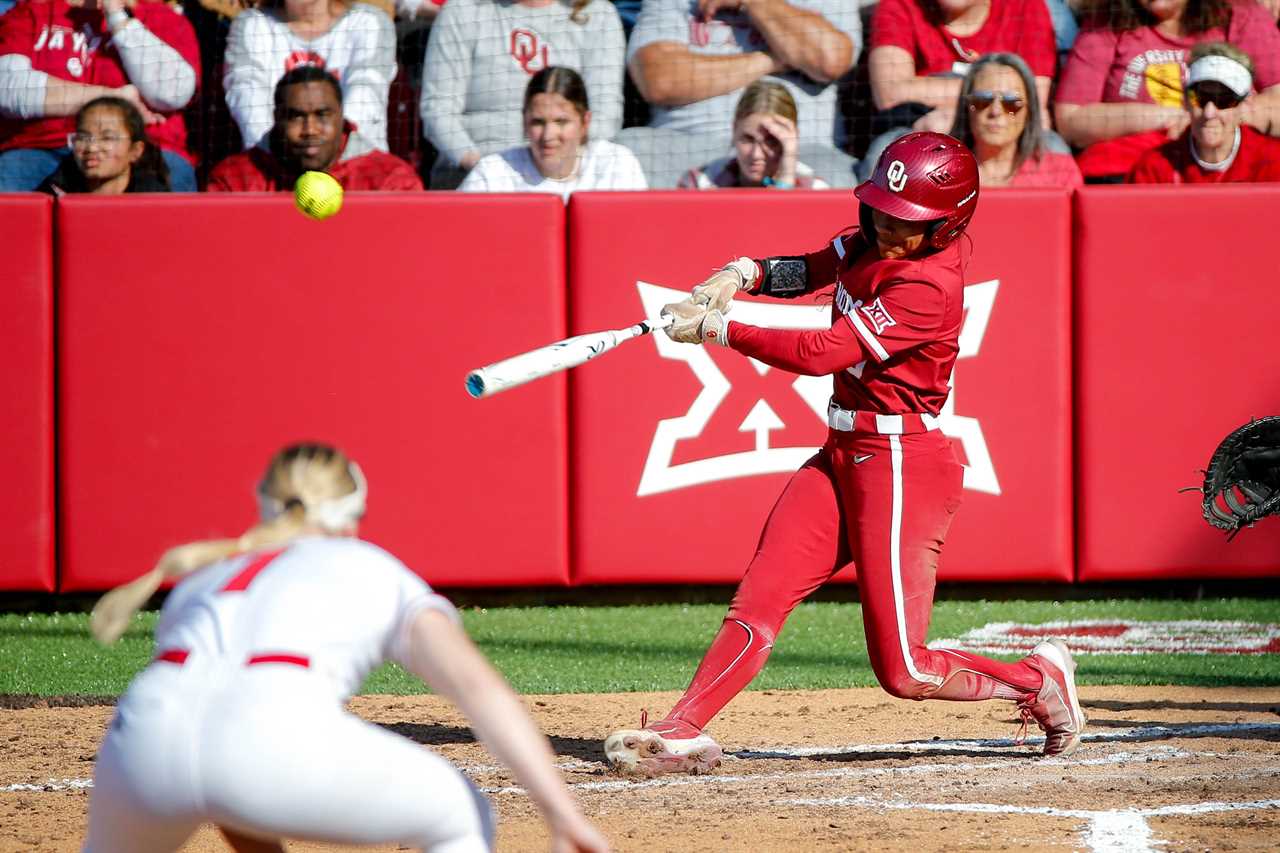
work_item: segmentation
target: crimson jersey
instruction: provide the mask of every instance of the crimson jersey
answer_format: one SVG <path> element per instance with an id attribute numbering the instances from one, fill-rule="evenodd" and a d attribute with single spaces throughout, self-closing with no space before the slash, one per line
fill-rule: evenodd
<path id="1" fill-rule="evenodd" d="M 21 3 L 0 18 L 0 56 L 15 55 L 29 57 L 33 69 L 70 82 L 116 88 L 130 83 L 100 9 L 70 6 L 65 0 L 33 0 Z M 163 3 L 146 0 L 133 6 L 132 14 L 144 27 L 179 53 L 193 69 L 199 83 L 200 63 L 195 31 L 183 15 Z M 75 115 L 29 119 L 0 116 L 0 150 L 66 148 L 68 134 L 76 130 Z M 191 159 L 185 150 L 186 130 L 182 111 L 164 114 L 164 122 L 146 127 L 148 137 L 160 147 Z"/>
<path id="2" fill-rule="evenodd" d="M 741 353 L 778 368 L 805 375 L 834 374 L 834 401 L 845 409 L 883 414 L 939 413 L 946 400 L 963 317 L 963 271 L 969 260 L 968 240 L 956 240 L 942 250 L 922 258 L 883 261 L 856 230 L 836 238 L 829 246 L 804 256 L 807 270 L 807 293 L 833 284 L 832 327 L 828 330 L 767 329 L 730 321 L 727 328 L 728 345 Z"/>

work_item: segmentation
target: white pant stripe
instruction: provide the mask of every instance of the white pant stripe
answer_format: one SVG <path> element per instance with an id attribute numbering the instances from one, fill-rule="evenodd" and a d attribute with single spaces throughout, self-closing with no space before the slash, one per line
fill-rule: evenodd
<path id="1" fill-rule="evenodd" d="M 907 624 L 905 614 L 905 598 L 902 585 L 901 562 L 901 526 L 903 506 L 903 485 L 902 472 L 903 458 L 900 435 L 889 435 L 892 476 L 892 499 L 890 556 L 895 612 L 901 650 L 906 668 L 911 677 L 919 682 L 938 685 L 942 685 L 942 677 L 935 675 L 927 675 L 918 671 L 911 653 L 907 635 Z"/>

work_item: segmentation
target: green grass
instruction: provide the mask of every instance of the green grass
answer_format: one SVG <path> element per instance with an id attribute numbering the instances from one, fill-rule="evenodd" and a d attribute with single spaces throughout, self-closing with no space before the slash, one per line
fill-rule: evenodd
<path id="1" fill-rule="evenodd" d="M 463 610 L 464 624 L 473 638 L 521 693 L 640 691 L 683 689 L 725 613 L 723 604 L 612 607 L 512 607 Z M 150 659 L 156 613 L 143 613 L 118 644 L 105 650 L 88 639 L 86 614 L 0 614 L 0 693 L 117 695 Z M 1014 621 L 1036 623 L 1061 620 L 1118 618 L 1142 620 L 1206 619 L 1280 623 L 1280 600 L 1265 598 L 1223 598 L 1199 600 L 1003 601 L 941 601 L 936 605 L 930 637 L 949 637 L 990 622 Z M 753 689 L 872 686 L 858 604 L 806 603 L 792 615 L 765 670 L 752 685 Z M 1175 684 L 1209 686 L 1280 686 L 1280 655 L 1094 655 L 1081 658 L 1079 679 L 1082 684 Z M 421 683 L 391 664 L 372 673 L 363 690 L 372 693 L 425 693 Z"/>

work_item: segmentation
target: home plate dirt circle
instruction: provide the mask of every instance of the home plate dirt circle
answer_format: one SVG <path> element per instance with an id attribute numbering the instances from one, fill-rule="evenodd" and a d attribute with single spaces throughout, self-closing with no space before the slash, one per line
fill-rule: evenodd
<path id="1" fill-rule="evenodd" d="M 1039 759 L 1039 738 L 1014 745 L 1018 723 L 1011 703 L 912 702 L 893 699 L 877 689 L 749 692 L 738 697 L 709 727 L 728 754 L 713 775 L 636 780 L 618 777 L 605 766 L 600 742 L 611 729 L 636 724 L 643 707 L 662 713 L 678 698 L 676 693 L 525 696 L 525 702 L 553 743 L 561 768 L 586 810 L 621 851 L 784 851 L 1038 849 L 1105 851 L 1273 850 L 1280 835 L 1280 688 L 1085 687 L 1079 693 L 1090 722 L 1084 741 L 1072 759 Z M 0 709 L 0 852 L 78 851 L 91 791 L 92 758 L 113 709 L 101 706 Z M 436 696 L 354 698 L 352 711 L 447 756 L 488 793 L 500 818 L 499 850 L 546 850 L 546 834 L 528 797 L 476 742 L 459 714 Z M 207 826 L 187 843 L 185 852 L 226 851 L 221 839 Z M 348 848 L 292 841 L 289 851 L 334 851 Z"/>

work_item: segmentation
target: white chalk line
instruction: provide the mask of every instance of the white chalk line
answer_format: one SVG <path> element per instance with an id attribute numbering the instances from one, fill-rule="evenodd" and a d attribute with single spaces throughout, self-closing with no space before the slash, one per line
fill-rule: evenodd
<path id="1" fill-rule="evenodd" d="M 728 751 L 725 755 L 740 759 L 756 759 L 836 756 L 845 754 L 887 752 L 925 752 L 954 750 L 985 751 L 997 754 L 1019 745 L 1013 738 L 993 739 L 964 739 L 917 741 L 889 744 L 861 744 L 838 746 L 781 746 L 762 749 L 747 749 Z M 1081 737 L 1082 741 L 1099 743 L 1156 740 L 1174 737 L 1208 737 L 1216 735 L 1236 735 L 1248 733 L 1280 734 L 1280 723 L 1230 723 L 1216 724 L 1156 725 L 1106 731 L 1085 732 Z M 1023 741 L 1023 745 L 1043 743 L 1044 736 L 1028 737 Z"/>
<path id="2" fill-rule="evenodd" d="M 944 812 L 1023 814 L 1092 820 L 1101 815 L 1127 815 L 1145 818 L 1178 815 L 1190 815 L 1229 811 L 1257 811 L 1280 808 L 1280 799 L 1264 800 L 1237 803 L 1216 801 L 1145 808 L 1134 808 L 1102 811 L 1077 809 L 1066 809 L 1044 806 L 1020 806 L 1004 804 L 972 803 L 922 803 L 900 800 L 886 800 L 863 796 L 848 797 L 776 799 L 771 802 L 780 805 L 815 807 L 863 807 L 900 810 L 913 809 Z"/>
<path id="3" fill-rule="evenodd" d="M 895 778 L 912 775 L 971 774 L 978 771 L 1007 771 L 1010 766 L 1007 760 L 995 762 L 958 762 L 911 765 L 903 767 L 829 768 L 804 771 L 786 770 L 754 774 L 734 774 L 718 773 L 701 776 L 674 775 L 644 780 L 621 779 L 570 783 L 571 788 L 586 792 L 635 791 L 653 788 L 711 785 L 724 786 L 782 781 L 869 778 L 888 776 Z M 1224 758 L 1222 754 L 1214 752 L 1192 752 L 1170 747 L 1158 747 L 1134 752 L 1121 752 L 1093 758 L 1037 759 L 1036 766 L 1055 767 L 1099 766 L 1148 763 L 1203 758 Z M 1262 775 L 1273 776 L 1277 769 L 1268 767 L 1255 770 L 1243 770 L 1219 775 L 1223 778 L 1244 779 Z M 522 795 L 526 792 L 519 786 L 481 788 L 485 793 L 495 795 L 511 794 Z"/>
<path id="4" fill-rule="evenodd" d="M 981 803 L 924 803 L 878 800 L 872 797 L 858 796 L 834 798 L 799 798 L 773 801 L 775 805 L 806 807 L 845 807 L 962 813 L 999 814 L 1023 814 L 1068 818 L 1089 821 L 1083 841 L 1093 853 L 1153 853 L 1165 843 L 1155 839 L 1147 819 L 1152 817 L 1202 814 L 1229 811 L 1257 811 L 1280 808 L 1280 800 L 1264 800 L 1240 803 L 1220 802 L 1207 802 L 1156 807 L 1098 811 Z"/>
<path id="5" fill-rule="evenodd" d="M 4 786 L 0 786 L 0 793 L 17 792 L 45 792 L 93 788 L 93 779 L 77 779 L 65 778 L 60 780 L 50 779 L 43 783 L 17 783 Z"/>

